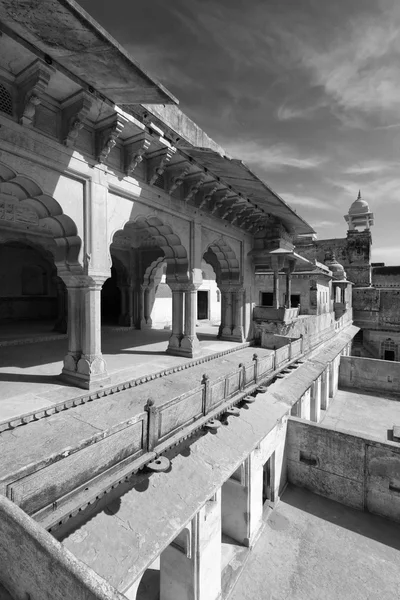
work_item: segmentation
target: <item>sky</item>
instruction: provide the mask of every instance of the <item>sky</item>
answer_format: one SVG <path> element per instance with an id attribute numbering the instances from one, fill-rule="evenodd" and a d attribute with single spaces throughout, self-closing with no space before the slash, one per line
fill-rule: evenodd
<path id="1" fill-rule="evenodd" d="M 119 41 L 142 67 L 164 84 L 180 100 L 180 108 L 224 148 L 230 156 L 241 159 L 316 229 L 319 239 L 345 236 L 347 227 L 343 217 L 360 190 L 374 215 L 372 261 L 400 265 L 400 174 L 398 157 L 400 146 L 400 0 L 211 0 L 79 0 L 79 4 Z"/>

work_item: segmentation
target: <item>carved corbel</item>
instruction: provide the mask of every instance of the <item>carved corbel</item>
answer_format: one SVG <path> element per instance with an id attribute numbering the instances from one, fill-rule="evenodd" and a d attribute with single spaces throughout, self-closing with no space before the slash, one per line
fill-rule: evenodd
<path id="1" fill-rule="evenodd" d="M 144 155 L 147 151 L 151 145 L 152 139 L 150 135 L 146 133 L 142 133 L 133 140 L 126 146 L 125 153 L 125 172 L 127 176 L 130 176 L 141 162 L 143 161 Z"/>
<path id="2" fill-rule="evenodd" d="M 116 113 L 115 114 L 114 120 L 111 125 L 97 133 L 97 158 L 100 163 L 104 163 L 107 159 L 111 151 L 115 147 L 118 138 L 121 134 L 125 125 L 129 121 L 123 115 Z"/>
<path id="3" fill-rule="evenodd" d="M 232 225 L 236 225 L 237 222 L 239 218 L 242 214 L 248 210 L 247 207 L 243 207 L 236 212 L 231 222 Z"/>
<path id="4" fill-rule="evenodd" d="M 202 173 L 197 177 L 199 178 L 195 179 L 190 187 L 188 192 L 185 196 L 184 198 L 184 202 L 187 203 L 196 196 L 196 195 L 204 183 L 206 179 L 206 173 Z"/>
<path id="5" fill-rule="evenodd" d="M 210 186 L 205 192 L 201 201 L 199 205 L 200 210 L 201 209 L 208 204 L 212 197 L 218 190 L 219 185 L 218 182 L 214 182 L 210 184 Z"/>
<path id="6" fill-rule="evenodd" d="M 157 179 L 163 175 L 166 168 L 172 157 L 176 153 L 176 148 L 172 147 L 164 149 L 152 160 L 156 161 L 156 165 L 153 170 L 151 177 L 149 179 L 149 184 L 153 185 Z"/>
<path id="7" fill-rule="evenodd" d="M 48 85 L 51 76 L 55 69 L 49 66 L 37 59 L 22 72 L 17 78 L 16 82 L 19 88 L 20 101 L 19 102 L 19 123 L 25 126 L 32 126 L 33 124 L 37 106 L 41 103 L 43 95 Z"/>
<path id="8" fill-rule="evenodd" d="M 221 196 L 217 196 L 214 201 L 214 205 L 211 209 L 211 214 L 215 214 L 222 206 L 224 202 L 231 194 L 230 190 L 227 190 L 223 192 Z"/>
<path id="9" fill-rule="evenodd" d="M 62 115 L 64 126 L 64 145 L 72 148 L 74 147 L 80 132 L 84 125 L 84 121 L 91 109 L 93 103 L 92 98 L 82 91 L 68 102 L 66 106 L 63 108 Z"/>
<path id="10" fill-rule="evenodd" d="M 185 179 L 190 172 L 191 167 L 190 163 L 184 162 L 180 167 L 180 169 L 176 175 L 172 177 L 168 191 L 169 194 L 172 194 L 176 189 L 182 185 Z"/>
<path id="11" fill-rule="evenodd" d="M 227 219 L 225 218 L 235 210 L 234 205 L 235 204 L 230 204 L 225 207 L 220 215 L 221 219 Z"/>

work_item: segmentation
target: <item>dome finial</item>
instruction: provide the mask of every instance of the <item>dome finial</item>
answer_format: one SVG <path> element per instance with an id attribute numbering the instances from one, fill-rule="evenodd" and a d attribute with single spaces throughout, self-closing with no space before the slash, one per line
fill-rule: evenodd
<path id="1" fill-rule="evenodd" d="M 359 189 L 357 200 L 360 200 L 361 198 L 361 193 Z"/>

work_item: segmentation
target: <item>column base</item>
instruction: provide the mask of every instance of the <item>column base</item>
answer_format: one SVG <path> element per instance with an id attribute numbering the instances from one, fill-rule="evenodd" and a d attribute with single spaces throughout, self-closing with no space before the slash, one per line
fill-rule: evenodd
<path id="1" fill-rule="evenodd" d="M 238 328 L 234 328 L 232 332 L 232 339 L 235 341 L 244 342 L 244 336 L 242 327 L 236 327 Z"/>
<path id="2" fill-rule="evenodd" d="M 67 355 L 64 360 L 64 367 L 60 375 L 61 379 L 77 387 L 89 390 L 102 387 L 110 383 L 111 380 L 107 371 L 105 362 L 102 356 L 90 357 L 82 356 L 78 361 L 74 356 Z"/>
<path id="3" fill-rule="evenodd" d="M 226 338 L 230 338 L 232 335 L 232 328 L 230 327 L 224 327 L 221 332 L 221 339 Z"/>
<path id="4" fill-rule="evenodd" d="M 142 319 L 140 323 L 140 328 L 143 329 L 151 329 L 152 327 L 152 321 L 149 317 L 149 319 Z"/>
<path id="5" fill-rule="evenodd" d="M 200 345 L 197 337 L 192 338 L 192 337 L 185 336 L 180 339 L 176 335 L 172 335 L 169 341 L 169 345 L 166 352 L 171 355 L 182 356 L 190 358 L 194 358 L 200 354 Z"/>

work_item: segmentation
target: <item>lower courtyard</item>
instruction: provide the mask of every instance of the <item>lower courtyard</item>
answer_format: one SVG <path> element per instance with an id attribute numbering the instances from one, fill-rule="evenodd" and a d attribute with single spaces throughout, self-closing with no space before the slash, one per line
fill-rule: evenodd
<path id="1" fill-rule="evenodd" d="M 380 600 L 384 598 L 399 597 L 400 591 L 399 565 L 400 561 L 400 525 L 380 517 L 356 510 L 296 487 L 289 485 L 276 508 L 269 516 L 261 534 L 231 595 L 230 600 L 352 600 Z"/>

